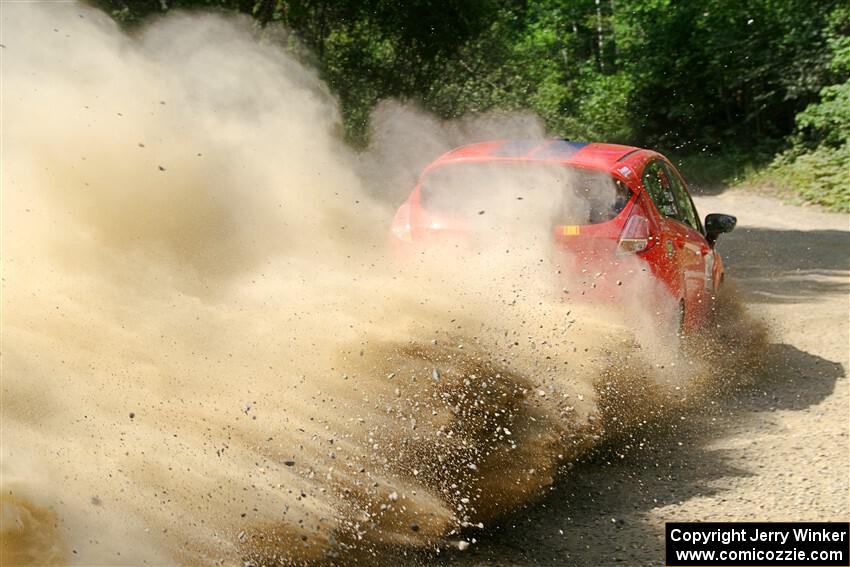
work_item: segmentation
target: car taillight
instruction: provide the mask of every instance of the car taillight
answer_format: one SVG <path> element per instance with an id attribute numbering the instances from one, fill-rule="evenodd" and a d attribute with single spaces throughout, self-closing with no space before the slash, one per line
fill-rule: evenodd
<path id="1" fill-rule="evenodd" d="M 640 212 L 637 211 L 630 216 L 625 225 L 618 241 L 618 254 L 631 254 L 643 251 L 649 247 L 653 241 L 653 237 L 651 233 L 649 220 Z"/>
<path id="2" fill-rule="evenodd" d="M 404 203 L 398 210 L 392 223 L 391 232 L 399 239 L 405 242 L 412 243 L 412 236 L 410 220 L 410 209 L 408 203 Z"/>

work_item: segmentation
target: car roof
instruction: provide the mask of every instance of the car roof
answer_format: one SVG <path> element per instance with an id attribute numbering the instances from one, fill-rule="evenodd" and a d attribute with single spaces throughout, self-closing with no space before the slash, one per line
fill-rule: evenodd
<path id="1" fill-rule="evenodd" d="M 550 161 L 600 170 L 609 171 L 623 164 L 624 158 L 646 153 L 655 153 L 637 147 L 615 144 L 578 142 L 561 139 L 521 139 L 489 141 L 471 144 L 456 148 L 444 154 L 429 166 L 429 168 L 452 162 L 463 161 L 518 160 L 541 161 Z"/>

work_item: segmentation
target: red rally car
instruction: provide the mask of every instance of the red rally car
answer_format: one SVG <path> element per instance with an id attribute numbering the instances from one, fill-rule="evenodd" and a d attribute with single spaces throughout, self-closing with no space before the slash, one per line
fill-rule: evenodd
<path id="1" fill-rule="evenodd" d="M 614 144 L 584 143 L 558 140 L 502 140 L 472 144 L 449 151 L 425 168 L 412 192 L 396 213 L 391 229 L 397 248 L 425 246 L 438 239 L 467 237 L 476 231 L 476 220 L 489 211 L 501 211 L 501 224 L 518 221 L 513 212 L 523 211 L 550 234 L 555 250 L 564 251 L 576 267 L 607 272 L 630 257 L 641 260 L 677 304 L 680 327 L 684 332 L 700 327 L 711 309 L 713 296 L 723 280 L 724 266 L 714 246 L 719 235 L 735 228 L 736 218 L 726 214 L 708 214 L 702 224 L 682 176 L 667 158 L 651 150 Z"/>

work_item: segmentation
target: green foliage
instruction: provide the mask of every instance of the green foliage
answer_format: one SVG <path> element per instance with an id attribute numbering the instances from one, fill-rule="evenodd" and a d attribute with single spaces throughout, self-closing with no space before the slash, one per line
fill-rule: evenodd
<path id="1" fill-rule="evenodd" d="M 543 118 L 552 134 L 577 139 L 611 141 L 656 147 L 683 155 L 699 166 L 708 184 L 744 176 L 748 167 L 786 148 L 769 170 L 785 172 L 780 178 L 808 184 L 800 192 L 830 195 L 827 201 L 841 200 L 847 182 L 832 169 L 844 167 L 850 120 L 850 8 L 843 0 L 704 0 L 700 1 L 656 0 L 479 0 L 472 2 L 440 0 L 89 0 L 111 13 L 123 26 L 142 26 L 147 16 L 177 8 L 240 12 L 254 18 L 259 27 L 280 24 L 291 30 L 290 49 L 313 60 L 340 100 L 346 134 L 354 145 L 366 145 L 370 112 L 383 98 L 411 99 L 445 119 L 492 109 L 534 111 Z M 714 166 L 704 157 L 713 154 Z"/>
<path id="2" fill-rule="evenodd" d="M 820 205 L 840 212 L 850 212 L 850 143 L 839 147 L 832 147 L 824 145 L 796 156 L 789 153 L 782 154 L 767 168 L 751 176 L 746 182 L 775 187 L 795 201 L 800 200 Z"/>
<path id="3" fill-rule="evenodd" d="M 796 130 L 791 138 L 792 146 L 777 157 L 767 169 L 753 178 L 757 181 L 766 182 L 810 202 L 819 204 L 835 210 L 850 212 L 850 7 L 840 6 L 830 16 L 826 35 L 831 55 L 827 68 L 841 83 L 823 87 L 820 91 L 820 100 L 809 105 L 796 116 Z"/>
<path id="4" fill-rule="evenodd" d="M 729 186 L 751 183 L 755 176 L 774 160 L 774 154 L 767 147 L 762 151 L 755 152 L 735 147 L 730 147 L 718 152 L 709 151 L 699 152 L 670 152 L 666 154 L 679 168 L 684 173 L 691 188 L 699 192 L 710 193 L 720 191 Z"/>
<path id="5" fill-rule="evenodd" d="M 817 103 L 811 104 L 802 112 L 798 114 L 796 119 L 798 132 L 807 140 L 813 140 L 817 143 L 833 146 L 839 146 L 847 143 L 850 138 L 850 79 L 841 84 L 824 87 L 820 92 L 821 100 Z"/>
<path id="6" fill-rule="evenodd" d="M 565 117 L 564 121 L 567 126 L 564 130 L 581 132 L 581 137 L 590 140 L 606 140 L 626 143 L 636 139 L 630 112 L 631 98 L 635 90 L 632 77 L 622 71 L 611 74 L 596 73 L 590 68 L 585 74 L 579 76 L 577 92 L 577 102 L 574 115 Z"/>

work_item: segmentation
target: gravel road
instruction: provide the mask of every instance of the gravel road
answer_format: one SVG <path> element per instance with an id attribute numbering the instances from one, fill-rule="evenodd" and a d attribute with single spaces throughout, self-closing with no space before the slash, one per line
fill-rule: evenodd
<path id="1" fill-rule="evenodd" d="M 648 443 L 644 450 L 623 454 L 616 446 L 568 471 L 547 497 L 492 527 L 465 552 L 455 552 L 441 561 L 448 565 L 663 565 L 664 521 L 764 521 L 847 520 L 850 516 L 850 452 L 848 441 L 850 422 L 847 372 L 850 355 L 850 216 L 783 204 L 774 199 L 735 190 L 696 199 L 700 213 L 723 212 L 738 215 L 737 231 L 722 237 L 719 247 L 726 260 L 728 278 L 737 285 L 750 312 L 767 323 L 770 330 L 767 371 L 754 385 L 724 398 L 695 415 L 670 416 L 669 422 L 644 433 Z"/>

